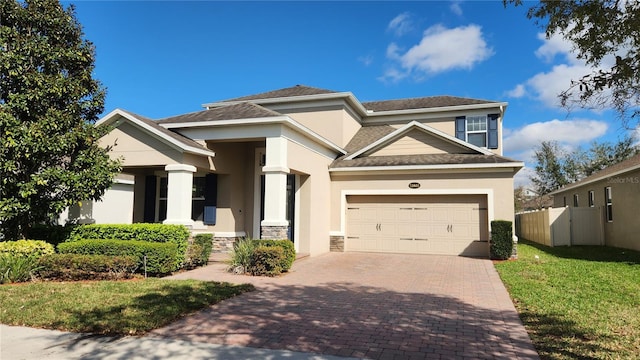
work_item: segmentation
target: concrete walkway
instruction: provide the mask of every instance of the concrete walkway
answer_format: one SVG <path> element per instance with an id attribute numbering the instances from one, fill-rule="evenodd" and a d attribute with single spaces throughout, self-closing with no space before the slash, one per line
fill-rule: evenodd
<path id="1" fill-rule="evenodd" d="M 451 256 L 344 253 L 330 253 L 297 261 L 289 274 L 276 278 L 251 277 L 226 273 L 224 264 L 217 264 L 171 277 L 255 284 L 257 290 L 223 302 L 151 333 L 150 337 L 177 339 L 202 343 L 295 351 L 330 355 L 377 359 L 538 359 L 537 354 L 491 261 Z"/>
<path id="2" fill-rule="evenodd" d="M 38 360 L 47 359 L 74 360 L 78 359 L 89 360 L 150 360 L 157 359 L 186 360 L 205 360 L 212 359 L 228 360 L 261 359 L 314 360 L 337 360 L 342 358 L 313 354 L 307 354 L 298 352 L 229 346 L 194 342 L 164 338 L 112 337 L 87 334 L 70 333 L 57 331 L 0 325 L 0 360 Z"/>

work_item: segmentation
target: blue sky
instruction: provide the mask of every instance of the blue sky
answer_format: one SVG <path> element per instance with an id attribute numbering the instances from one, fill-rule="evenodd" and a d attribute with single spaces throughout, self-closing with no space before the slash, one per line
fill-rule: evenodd
<path id="1" fill-rule="evenodd" d="M 200 110 L 203 103 L 258 93 L 300 84 L 340 91 L 350 91 L 361 101 L 441 95 L 449 95 L 509 102 L 504 121 L 504 155 L 527 163 L 527 167 L 516 176 L 516 184 L 525 184 L 532 168 L 531 157 L 533 148 L 543 140 L 557 140 L 566 148 L 587 147 L 592 140 L 615 141 L 626 134 L 611 111 L 567 111 L 557 106 L 556 94 L 589 70 L 571 52 L 571 46 L 558 38 L 545 40 L 542 29 L 525 16 L 526 8 L 503 7 L 502 1 L 314 2 L 120 1 L 75 1 L 76 13 L 87 38 L 95 44 L 97 53 L 95 75 L 107 89 L 105 113 L 119 107 L 154 119 Z"/>

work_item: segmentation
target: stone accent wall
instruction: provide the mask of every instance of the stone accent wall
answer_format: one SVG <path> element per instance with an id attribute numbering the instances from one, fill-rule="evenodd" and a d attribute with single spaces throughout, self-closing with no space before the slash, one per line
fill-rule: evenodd
<path id="1" fill-rule="evenodd" d="M 518 255 L 517 251 L 518 241 L 517 237 L 514 236 L 513 246 L 512 250 L 511 259 L 518 259 Z"/>
<path id="2" fill-rule="evenodd" d="M 213 244 L 212 253 L 228 253 L 232 252 L 234 243 L 238 241 L 238 237 L 216 237 L 214 236 L 213 240 Z"/>
<path id="3" fill-rule="evenodd" d="M 286 239 L 288 238 L 288 226 L 261 226 L 261 239 L 277 240 Z"/>
<path id="4" fill-rule="evenodd" d="M 333 252 L 344 252 L 344 236 L 330 236 L 330 251 Z"/>

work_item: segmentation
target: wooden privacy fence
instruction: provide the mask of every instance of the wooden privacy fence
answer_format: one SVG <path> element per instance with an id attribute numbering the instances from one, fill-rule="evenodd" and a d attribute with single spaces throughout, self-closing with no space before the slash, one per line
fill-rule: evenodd
<path id="1" fill-rule="evenodd" d="M 520 238 L 532 241 L 549 246 L 594 245 L 604 245 L 603 219 L 602 209 L 598 207 L 566 207 L 564 208 L 551 208 L 530 212 L 516 214 L 515 221 L 515 227 L 516 235 Z"/>

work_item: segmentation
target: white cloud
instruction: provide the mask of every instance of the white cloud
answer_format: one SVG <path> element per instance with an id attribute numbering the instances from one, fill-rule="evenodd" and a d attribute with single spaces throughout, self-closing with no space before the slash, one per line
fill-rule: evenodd
<path id="1" fill-rule="evenodd" d="M 531 188 L 531 182 L 530 178 L 535 174 L 535 170 L 529 167 L 525 166 L 514 176 L 514 187 L 517 187 L 522 186 L 525 188 Z"/>
<path id="2" fill-rule="evenodd" d="M 374 59 L 372 55 L 368 55 L 364 56 L 360 56 L 357 60 L 367 66 L 371 65 L 373 63 Z"/>
<path id="3" fill-rule="evenodd" d="M 377 79 L 379 80 L 386 83 L 396 83 L 405 78 L 408 76 L 406 72 L 399 71 L 398 69 L 392 67 L 385 70 L 384 74 Z"/>
<path id="4" fill-rule="evenodd" d="M 506 93 L 507 96 L 513 98 L 520 98 L 526 95 L 526 89 L 524 85 L 519 83 L 516 87 Z"/>
<path id="5" fill-rule="evenodd" d="M 550 121 L 527 124 L 523 127 L 515 130 L 505 130 L 504 135 L 504 151 L 513 154 L 520 160 L 529 161 L 534 150 L 543 141 L 556 141 L 563 147 L 570 149 L 574 148 L 582 144 L 587 143 L 605 134 L 608 128 L 608 124 L 603 121 L 587 119 L 559 120 L 555 119 Z"/>
<path id="6" fill-rule="evenodd" d="M 387 27 L 388 30 L 393 32 L 397 36 L 401 36 L 413 30 L 413 22 L 411 18 L 411 13 L 405 12 L 398 15 L 390 21 Z"/>
<path id="7" fill-rule="evenodd" d="M 456 0 L 455 0 L 451 2 L 450 7 L 451 12 L 458 16 L 462 16 L 464 14 L 460 5 L 460 1 Z"/>
<path id="8" fill-rule="evenodd" d="M 475 24 L 449 29 L 441 25 L 435 25 L 424 31 L 423 37 L 419 43 L 413 46 L 403 54 L 400 48 L 393 42 L 387 49 L 387 57 L 395 61 L 403 69 L 395 71 L 400 72 L 413 73 L 417 76 L 430 75 L 457 69 L 471 69 L 478 63 L 485 60 L 493 55 L 493 51 L 484 40 L 481 27 Z"/>
<path id="9" fill-rule="evenodd" d="M 572 44 L 568 41 L 558 34 L 554 34 L 550 39 L 546 39 L 546 35 L 543 33 L 538 33 L 537 37 L 544 43 L 535 51 L 535 55 L 547 62 L 551 62 L 558 54 L 562 55 L 569 63 L 578 63 L 579 61 L 576 56 L 572 52 Z"/>

